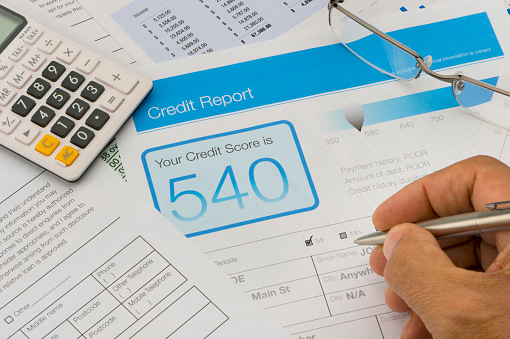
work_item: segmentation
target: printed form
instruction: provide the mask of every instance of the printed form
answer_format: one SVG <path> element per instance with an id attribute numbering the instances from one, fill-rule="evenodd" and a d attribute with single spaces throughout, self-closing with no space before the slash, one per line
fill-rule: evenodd
<path id="1" fill-rule="evenodd" d="M 336 42 L 331 34 L 263 43 L 148 67 L 143 70 L 155 79 L 153 91 L 118 136 L 120 148 L 130 151 L 122 155 L 129 182 L 157 207 L 166 218 L 188 237 L 274 318 L 297 338 L 398 338 L 407 314 L 392 313 L 384 304 L 385 281 L 370 270 L 368 258 L 371 248 L 355 246 L 353 240 L 372 231 L 371 214 L 381 202 L 406 184 L 452 163 L 474 155 L 485 124 L 459 108 L 448 85 L 425 76 L 414 82 L 395 81 L 368 66 Z M 389 32 L 421 54 L 433 56 L 433 69 L 450 75 L 460 70 L 473 77 L 496 83 L 509 46 L 505 37 L 510 22 L 500 0 L 483 2 L 467 1 L 400 13 L 396 18 L 373 18 L 372 25 Z"/>
<path id="2" fill-rule="evenodd" d="M 0 150 L 0 266 L 0 338 L 24 339 L 57 338 L 198 338 L 285 338 L 289 335 L 242 292 L 192 244 L 145 201 L 102 163 L 96 163 L 78 183 L 68 183 L 4 150 Z"/>

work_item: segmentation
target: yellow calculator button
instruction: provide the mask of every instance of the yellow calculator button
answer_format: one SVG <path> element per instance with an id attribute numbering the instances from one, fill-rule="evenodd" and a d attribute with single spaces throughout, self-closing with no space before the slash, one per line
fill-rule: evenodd
<path id="1" fill-rule="evenodd" d="M 57 154 L 56 159 L 62 162 L 66 165 L 68 166 L 72 165 L 79 155 L 79 152 L 75 149 L 69 146 L 64 146 L 61 151 Z"/>
<path id="2" fill-rule="evenodd" d="M 46 156 L 50 156 L 60 144 L 60 141 L 54 137 L 50 135 L 46 134 L 39 142 L 36 146 L 35 149 L 39 152 Z"/>

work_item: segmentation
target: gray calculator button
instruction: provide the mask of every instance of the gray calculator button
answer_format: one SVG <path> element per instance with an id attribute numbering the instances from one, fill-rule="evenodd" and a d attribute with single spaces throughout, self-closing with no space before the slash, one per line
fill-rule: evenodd
<path id="1" fill-rule="evenodd" d="M 92 140 L 95 136 L 94 132 L 84 127 L 80 127 L 70 140 L 72 144 L 73 144 L 83 149 L 87 147 L 87 146 Z"/>
<path id="2" fill-rule="evenodd" d="M 31 121 L 38 125 L 42 127 L 46 127 L 55 116 L 55 112 L 49 108 L 45 106 L 41 106 L 34 114 L 32 117 Z"/>
<path id="3" fill-rule="evenodd" d="M 106 123 L 109 120 L 110 116 L 105 112 L 99 109 L 95 109 L 85 122 L 87 126 L 91 127 L 96 130 L 100 130 Z"/>
<path id="4" fill-rule="evenodd" d="M 22 95 L 17 99 L 15 103 L 12 107 L 11 110 L 15 113 L 23 117 L 26 117 L 35 106 L 36 102 L 32 99 L 26 96 Z"/>

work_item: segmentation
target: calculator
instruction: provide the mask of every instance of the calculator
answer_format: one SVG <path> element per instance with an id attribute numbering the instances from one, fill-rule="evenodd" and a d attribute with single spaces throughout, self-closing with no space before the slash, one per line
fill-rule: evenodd
<path id="1" fill-rule="evenodd" d="M 94 160 L 152 88 L 151 80 L 38 23 L 34 20 L 0 4 L 0 144 L 48 170 L 68 181 L 76 181 Z"/>

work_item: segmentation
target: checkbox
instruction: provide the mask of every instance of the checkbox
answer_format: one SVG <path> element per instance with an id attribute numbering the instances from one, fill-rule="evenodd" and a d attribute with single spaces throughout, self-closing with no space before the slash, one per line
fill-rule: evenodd
<path id="1" fill-rule="evenodd" d="M 4 321 L 8 324 L 12 323 L 14 320 L 11 316 L 9 316 L 5 318 Z"/>
<path id="2" fill-rule="evenodd" d="M 339 232 L 340 239 L 346 239 L 347 237 L 347 236 L 346 232 L 341 232 L 340 234 Z"/>

